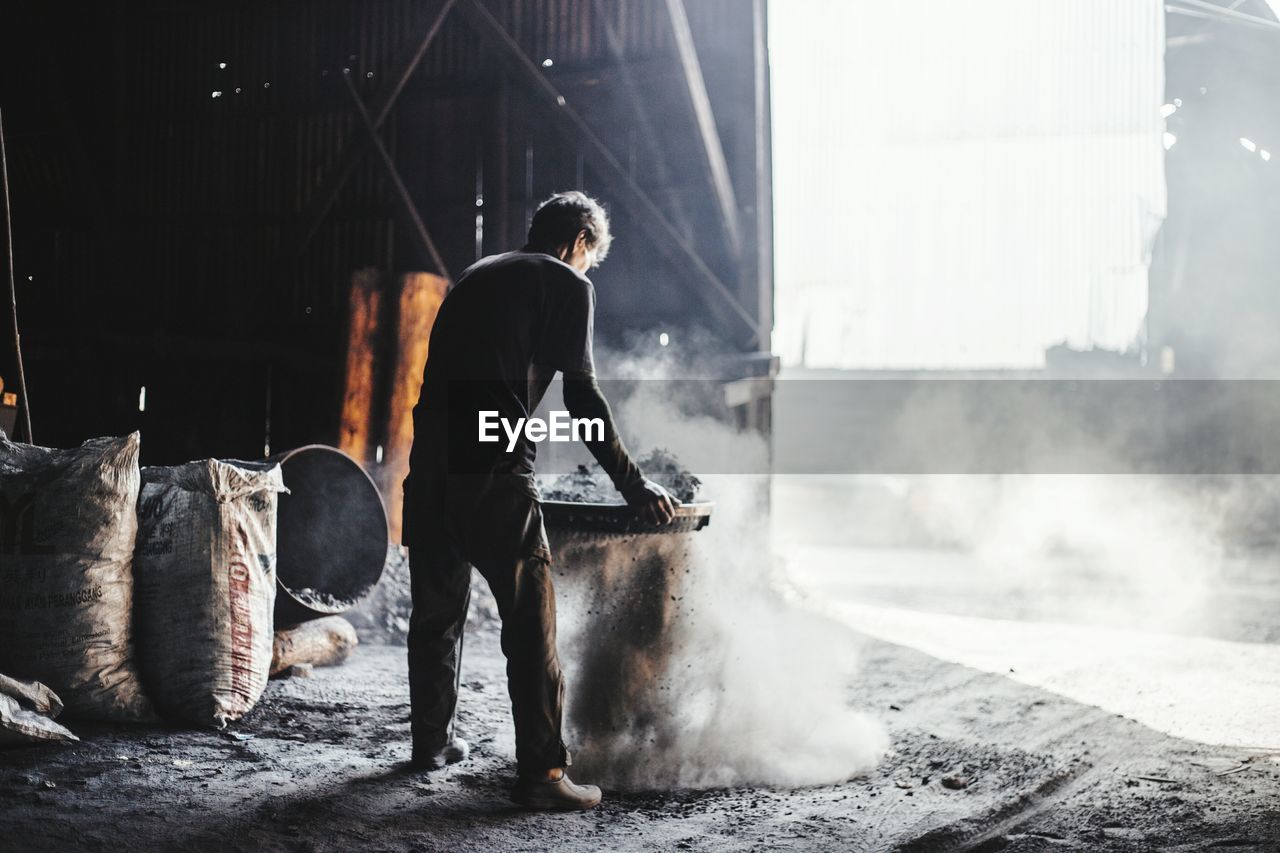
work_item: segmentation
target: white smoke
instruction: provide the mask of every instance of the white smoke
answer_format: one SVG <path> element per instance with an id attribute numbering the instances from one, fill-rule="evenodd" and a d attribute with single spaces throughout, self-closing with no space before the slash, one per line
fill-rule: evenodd
<path id="1" fill-rule="evenodd" d="M 797 786 L 842 782 L 873 766 L 888 751 L 888 735 L 877 721 L 858 710 L 849 686 L 857 664 L 858 637 L 850 630 L 794 601 L 776 570 L 769 539 L 769 476 L 765 474 L 708 474 L 697 469 L 699 462 L 724 470 L 766 470 L 768 448 L 759 434 L 737 430 L 712 417 L 683 414 L 662 383 L 642 383 L 626 400 L 611 400 L 619 422 L 630 436 L 672 435 L 671 421 L 678 418 L 679 430 L 667 447 L 703 480 L 701 499 L 715 502 L 710 526 L 692 535 L 687 574 L 673 580 L 669 594 L 680 601 L 664 640 L 670 646 L 659 656 L 666 668 L 653 682 L 659 718 L 594 737 L 574 759 L 584 776 L 615 788 L 709 787 L 742 784 Z M 592 584 L 591 571 L 580 566 L 569 579 L 556 578 L 562 597 L 560 647 L 574 694 L 574 678 L 584 678 L 594 643 L 610 642 L 610 637 L 589 634 L 590 621 L 578 607 L 589 597 L 582 586 Z M 670 376 L 670 366 L 632 357 L 625 362 L 626 376 Z M 589 691 L 602 685 L 578 684 L 576 689 Z M 611 377 L 620 376 L 617 358 Z"/>

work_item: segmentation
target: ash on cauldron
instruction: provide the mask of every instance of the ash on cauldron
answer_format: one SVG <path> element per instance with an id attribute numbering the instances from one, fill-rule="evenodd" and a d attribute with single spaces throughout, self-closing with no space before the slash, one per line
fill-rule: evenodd
<path id="1" fill-rule="evenodd" d="M 545 502 L 609 503 L 618 501 L 618 495 L 612 484 L 599 466 L 579 465 L 575 472 L 562 475 L 540 485 L 540 491 Z M 688 503 L 696 500 L 701 484 L 699 479 L 681 466 L 678 460 L 668 450 L 657 448 L 638 463 L 648 477 L 663 486 L 681 503 Z"/>

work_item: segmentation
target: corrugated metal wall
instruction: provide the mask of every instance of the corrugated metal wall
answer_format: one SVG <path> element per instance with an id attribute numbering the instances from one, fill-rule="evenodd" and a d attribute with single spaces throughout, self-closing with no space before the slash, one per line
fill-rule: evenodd
<path id="1" fill-rule="evenodd" d="M 352 271 L 365 265 L 400 271 L 433 268 L 398 216 L 390 186 L 374 156 L 363 156 L 312 240 L 292 259 L 300 216 L 348 142 L 361 132 L 339 75 L 349 67 L 365 104 L 374 105 L 439 11 L 444 0 L 327 0 L 323 2 L 114 4 L 68 21 L 50 9 L 8 30 L 0 97 L 9 136 L 22 316 L 38 439 L 58 444 L 144 425 L 147 461 L 172 461 L 197 455 L 254 455 L 270 418 L 276 448 L 332 438 L 346 296 Z M 551 191 L 576 186 L 602 191 L 588 152 L 563 145 L 525 89 L 499 72 L 492 51 L 454 10 L 406 87 L 381 134 L 453 276 L 478 253 L 510 249 L 521 240 L 531 206 Z M 687 105 L 663 0 L 488 0 L 486 4 L 534 61 L 553 60 L 546 72 L 650 194 L 690 227 L 708 262 L 730 282 L 737 272 L 707 224 L 714 211 L 699 172 L 698 136 Z M 749 214 L 756 196 L 752 64 L 752 0 L 696 0 L 687 6 L 735 185 Z M 616 206 L 617 249 L 598 274 L 602 337 L 698 316 L 687 273 L 661 260 Z M 610 28 L 660 130 L 661 169 L 639 135 L 607 35 Z M 148 411 L 137 412 L 138 389 L 148 385 Z"/>

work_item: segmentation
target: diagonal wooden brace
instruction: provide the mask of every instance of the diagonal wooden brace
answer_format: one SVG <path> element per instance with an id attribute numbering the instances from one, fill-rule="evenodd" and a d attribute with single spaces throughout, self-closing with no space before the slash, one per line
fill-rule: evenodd
<path id="1" fill-rule="evenodd" d="M 367 134 L 369 143 L 373 148 L 383 166 L 385 174 L 394 189 L 403 213 L 409 221 L 422 246 L 431 258 L 440 276 L 449 279 L 446 267 L 398 171 L 390 154 L 383 143 L 363 102 L 353 83 L 348 69 L 343 69 L 342 78 L 351 98 L 360 122 Z"/>
<path id="2" fill-rule="evenodd" d="M 349 140 L 298 218 L 298 226 L 293 237 L 285 243 L 287 261 L 292 262 L 299 256 L 314 237 L 363 154 L 368 150 L 368 136 L 358 132 Z M 371 122 L 376 132 L 380 131 L 400 95 L 440 31 L 447 16 L 458 0 L 444 0 L 442 7 L 413 51 L 407 58 L 394 78 L 395 82 L 371 114 Z"/>

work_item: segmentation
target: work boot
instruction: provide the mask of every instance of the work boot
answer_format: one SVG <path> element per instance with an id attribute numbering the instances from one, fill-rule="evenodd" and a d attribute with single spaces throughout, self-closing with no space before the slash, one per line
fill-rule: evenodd
<path id="1" fill-rule="evenodd" d="M 467 758 L 469 754 L 469 746 L 466 741 L 458 737 L 453 737 L 441 748 L 435 752 L 421 751 L 415 748 L 410 764 L 411 768 L 417 770 L 438 770 L 443 768 L 447 765 L 459 762 Z"/>
<path id="2" fill-rule="evenodd" d="M 525 776 L 519 777 L 511 795 L 513 801 L 529 809 L 574 811 L 591 809 L 601 802 L 601 790 L 593 785 L 579 785 L 572 782 L 564 772 L 560 770 L 560 775 L 555 780 Z"/>

